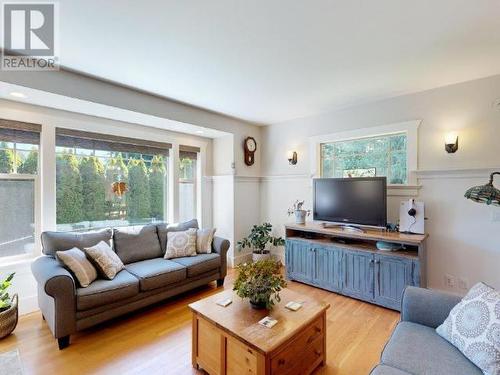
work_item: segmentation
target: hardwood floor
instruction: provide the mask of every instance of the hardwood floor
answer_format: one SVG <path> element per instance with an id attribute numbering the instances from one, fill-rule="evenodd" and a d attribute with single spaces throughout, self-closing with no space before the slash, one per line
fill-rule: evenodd
<path id="1" fill-rule="evenodd" d="M 223 290 L 213 284 L 207 286 L 140 311 L 87 330 L 71 336 L 71 346 L 62 351 L 58 350 L 56 341 L 52 336 L 40 313 L 33 313 L 21 317 L 14 334 L 0 341 L 0 353 L 18 348 L 25 374 L 173 374 L 203 374 L 191 368 L 191 314 L 187 306 L 191 302 Z M 368 374 L 372 367 L 378 362 L 381 351 L 399 319 L 399 313 L 295 282 L 289 282 L 288 288 L 329 302 L 331 306 L 327 313 L 327 365 L 316 372 L 320 375 L 361 375 Z M 232 288 L 233 273 L 231 271 L 226 280 L 224 288 Z"/>

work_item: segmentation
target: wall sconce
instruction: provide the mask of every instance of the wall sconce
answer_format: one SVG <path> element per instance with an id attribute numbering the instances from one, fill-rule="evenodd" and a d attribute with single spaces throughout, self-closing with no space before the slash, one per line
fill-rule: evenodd
<path id="1" fill-rule="evenodd" d="M 457 133 L 453 132 L 451 132 L 446 134 L 445 139 L 445 149 L 447 153 L 455 153 L 458 149 L 458 137 Z"/>
<path id="2" fill-rule="evenodd" d="M 297 159 L 297 152 L 295 151 L 290 151 L 287 153 L 287 157 L 290 165 L 296 165 L 298 160 Z"/>

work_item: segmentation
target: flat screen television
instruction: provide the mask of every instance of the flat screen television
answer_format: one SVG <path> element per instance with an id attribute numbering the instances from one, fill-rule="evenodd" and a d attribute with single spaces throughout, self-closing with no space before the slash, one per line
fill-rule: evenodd
<path id="1" fill-rule="evenodd" d="M 354 225 L 380 227 L 385 227 L 387 220 L 387 183 L 385 177 L 370 177 L 368 178 L 322 178 L 314 179 L 313 186 L 314 197 L 313 216 L 314 220 L 331 222 L 346 225 Z"/>

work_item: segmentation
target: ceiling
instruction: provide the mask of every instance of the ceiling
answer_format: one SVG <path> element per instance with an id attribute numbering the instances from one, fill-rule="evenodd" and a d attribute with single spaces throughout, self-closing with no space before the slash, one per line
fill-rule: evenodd
<path id="1" fill-rule="evenodd" d="M 500 1 L 496 0 L 310 0 L 195 0 L 191 1 L 81 0 L 60 0 L 60 48 L 62 65 L 71 69 L 176 100 L 261 124 L 275 123 L 367 102 L 492 75 L 500 73 Z"/>

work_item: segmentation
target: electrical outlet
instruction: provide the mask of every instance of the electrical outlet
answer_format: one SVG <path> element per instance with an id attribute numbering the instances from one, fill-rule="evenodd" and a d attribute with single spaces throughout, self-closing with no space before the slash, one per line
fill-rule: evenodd
<path id="1" fill-rule="evenodd" d="M 459 278 L 458 281 L 458 285 L 459 289 L 464 290 L 468 290 L 468 280 L 465 278 Z"/>
<path id="2" fill-rule="evenodd" d="M 444 278 L 445 284 L 446 287 L 451 288 L 455 288 L 455 277 L 453 275 L 447 274 L 446 274 Z"/>

